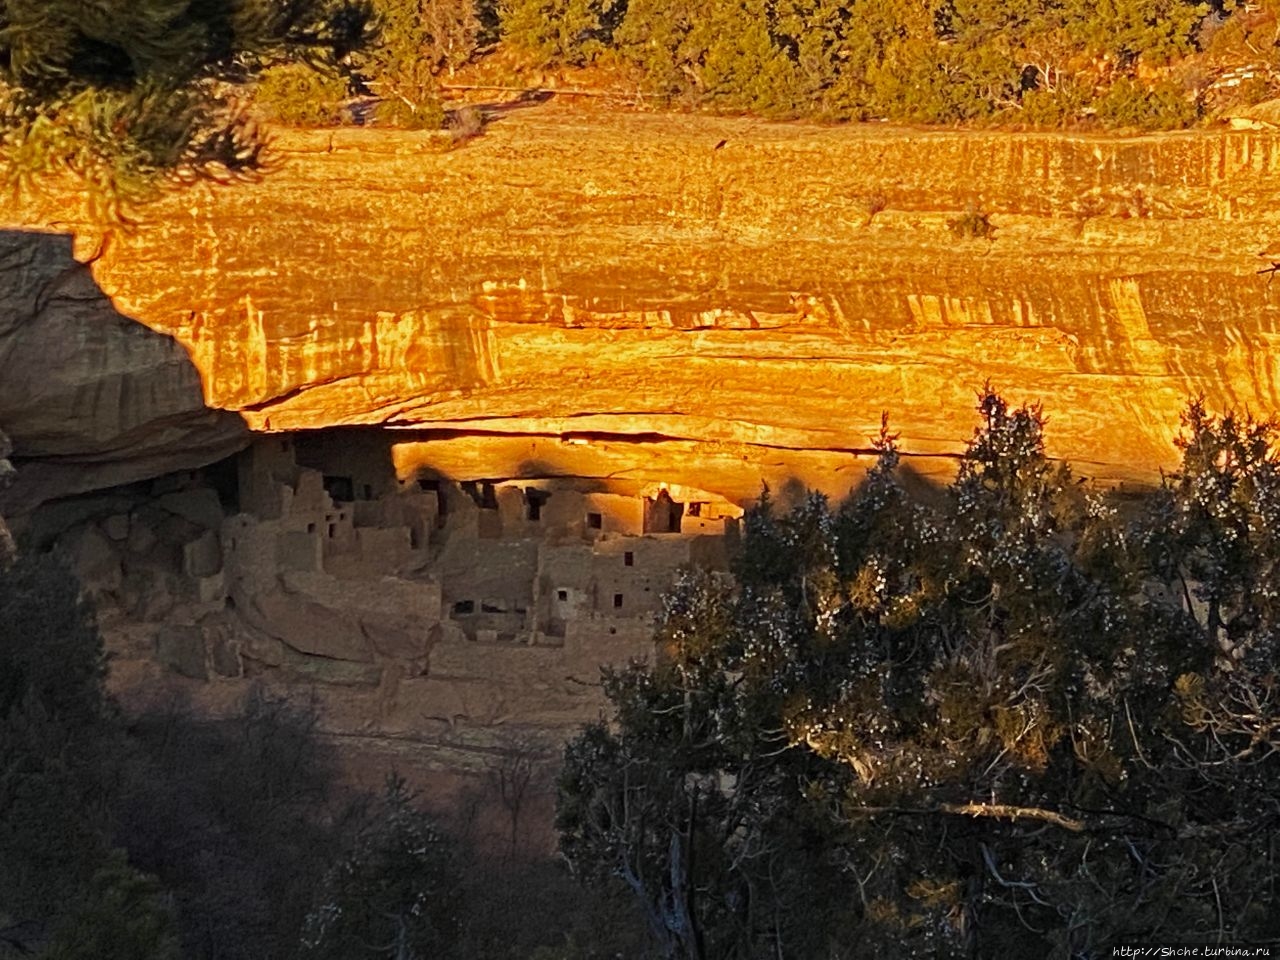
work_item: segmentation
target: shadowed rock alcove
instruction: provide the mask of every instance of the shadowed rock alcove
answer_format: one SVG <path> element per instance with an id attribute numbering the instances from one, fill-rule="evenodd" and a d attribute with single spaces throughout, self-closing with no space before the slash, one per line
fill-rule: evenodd
<path id="1" fill-rule="evenodd" d="M 11 438 L 17 475 L 12 486 L 0 494 L 0 514 L 20 514 L 44 501 L 196 467 L 222 459 L 248 443 L 250 434 L 239 414 L 205 407 L 200 375 L 182 344 L 120 313 L 94 280 L 90 264 L 75 259 L 71 234 L 0 229 L 0 429 Z"/>

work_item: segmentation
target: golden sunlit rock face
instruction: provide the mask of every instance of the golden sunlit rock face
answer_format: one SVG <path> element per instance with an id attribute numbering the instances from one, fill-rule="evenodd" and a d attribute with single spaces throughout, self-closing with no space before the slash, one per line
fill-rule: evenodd
<path id="1" fill-rule="evenodd" d="M 1258 253 L 1280 237 L 1280 138 L 1266 133 L 1194 133 L 1132 139 L 819 127 L 671 116 L 569 114 L 552 105 L 504 114 L 482 137 L 450 151 L 438 135 L 362 130 L 281 134 L 278 169 L 260 184 L 190 188 L 147 210 L 144 224 L 109 236 L 76 222 L 73 193 L 10 209 L 0 261 L 0 427 L 12 440 L 17 480 L 0 498 L 0 513 L 21 514 L 43 500 L 109 487 L 89 505 L 32 514 L 31 528 L 64 549 L 98 606 L 117 690 L 133 705 L 177 683 L 205 714 L 231 713 L 252 685 L 306 686 L 354 763 L 375 756 L 466 774 L 529 732 L 554 740 L 602 710 L 597 665 L 651 654 L 653 625 L 674 569 L 688 562 L 728 569 L 742 507 L 767 483 L 785 494 L 805 484 L 839 496 L 862 478 L 885 410 L 916 473 L 948 475 L 975 426 L 974 396 L 988 380 L 1010 400 L 1044 403 L 1050 451 L 1100 483 L 1150 483 L 1176 461 L 1177 416 L 1190 396 L 1262 415 L 1280 409 L 1275 349 L 1280 294 Z"/>
<path id="2" fill-rule="evenodd" d="M 1049 415 L 1049 449 L 1099 481 L 1152 481 L 1172 460 L 1178 413 L 1188 396 L 1203 393 L 1214 407 L 1279 409 L 1274 348 L 1280 291 L 1256 274 L 1259 252 L 1280 229 L 1280 139 L 1268 133 L 1193 133 L 1129 139 L 894 130 L 866 125 L 834 128 L 667 116 L 574 116 L 551 107 L 510 112 L 468 145 L 448 151 L 430 134 L 351 130 L 280 135 L 281 168 L 259 185 L 190 189 L 149 210 L 140 230 L 113 238 L 92 274 L 122 312 L 183 343 L 200 371 L 208 404 L 240 413 L 255 431 L 376 423 L 421 431 L 420 461 L 458 479 L 566 474 L 687 483 L 741 502 L 788 478 L 838 493 L 860 476 L 883 410 L 924 472 L 943 472 L 972 431 L 974 394 L 988 378 L 1010 401 L 1042 401 Z M 973 239 L 947 226 L 967 211 L 990 215 L 994 239 Z"/>

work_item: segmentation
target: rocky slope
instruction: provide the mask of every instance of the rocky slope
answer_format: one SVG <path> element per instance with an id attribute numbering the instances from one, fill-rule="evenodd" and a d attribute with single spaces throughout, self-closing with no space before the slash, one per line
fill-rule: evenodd
<path id="1" fill-rule="evenodd" d="M 973 394 L 988 378 L 1012 400 L 1041 400 L 1050 414 L 1050 450 L 1098 480 L 1151 482 L 1172 459 L 1178 412 L 1188 394 L 1261 413 L 1280 408 L 1274 351 L 1280 291 L 1254 272 L 1280 217 L 1280 137 L 1267 133 L 1200 132 L 1135 139 L 767 124 L 748 120 L 572 112 L 553 103 L 502 114 L 478 140 L 447 150 L 438 136 L 365 130 L 287 133 L 279 138 L 280 168 L 261 184 L 192 189 L 151 208 L 141 229 L 113 237 L 91 271 L 118 310 L 188 348 L 210 406 L 236 412 L 255 430 L 281 431 L 344 424 L 384 424 L 406 430 L 416 460 L 460 479 L 567 474 L 692 483 L 740 501 L 789 478 L 837 492 L 856 480 L 883 409 L 924 472 L 942 472 L 971 431 Z M 185 382 L 164 352 L 120 360 L 132 344 L 169 342 L 94 330 L 119 350 L 102 361 L 120 374 L 112 410 L 155 407 L 104 427 L 101 397 L 52 353 L 0 350 L 1 424 L 14 438 L 19 458 L 88 460 L 35 424 L 81 422 L 80 436 L 129 438 L 145 461 L 152 430 L 174 431 L 174 399 Z M 64 196 L 6 213 L 13 225 L 67 224 L 83 259 L 100 246 L 94 231 L 76 227 Z M 50 381 L 75 381 L 69 405 L 14 403 L 13 394 Z M 31 336 L 48 345 L 86 337 L 47 322 L 0 331 L 0 344 Z M 955 237 L 946 224 L 969 208 L 991 216 L 993 240 Z M 224 444 L 224 435 L 181 430 L 169 447 Z M 46 478 L 25 472 L 14 498 L 33 497 Z"/>

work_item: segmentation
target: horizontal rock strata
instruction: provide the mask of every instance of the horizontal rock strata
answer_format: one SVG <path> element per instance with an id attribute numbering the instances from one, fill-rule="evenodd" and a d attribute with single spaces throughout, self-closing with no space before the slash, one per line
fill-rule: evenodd
<path id="1" fill-rule="evenodd" d="M 1129 139 L 804 126 L 676 116 L 571 114 L 553 104 L 509 113 L 456 150 L 434 135 L 354 130 L 281 134 L 278 169 L 260 184 L 192 188 L 150 208 L 138 229 L 104 235 L 77 221 L 70 195 L 40 197 L 3 211 L 12 229 L 0 235 L 0 428 L 12 438 L 18 481 L 0 497 L 0 512 L 166 473 L 156 484 L 46 505 L 25 522 L 31 537 L 66 550 L 96 598 L 113 656 L 113 684 L 134 705 L 179 686 L 208 715 L 232 710 L 258 683 L 313 698 L 351 762 L 383 763 L 486 777 L 512 749 L 545 748 L 602 707 L 596 666 L 647 654 L 660 596 L 680 562 L 726 567 L 740 508 L 767 483 L 785 494 L 811 485 L 837 496 L 858 482 L 873 456 L 870 441 L 887 409 L 913 472 L 947 476 L 974 426 L 973 397 L 988 380 L 1012 400 L 1044 403 L 1050 452 L 1101 484 L 1152 484 L 1174 461 L 1178 414 L 1190 395 L 1260 414 L 1280 410 L 1275 344 L 1280 298 L 1256 253 L 1280 235 L 1280 138 L 1268 133 L 1193 133 Z M 995 227 L 987 239 L 950 227 L 968 212 Z M 234 460 L 197 471 L 247 443 L 248 430 L 271 433 Z"/>
<path id="2" fill-rule="evenodd" d="M 857 479 L 883 409 L 924 472 L 942 472 L 972 431 L 974 394 L 988 378 L 1012 400 L 1041 400 L 1050 415 L 1050 450 L 1102 482 L 1152 482 L 1173 460 L 1177 414 L 1188 396 L 1203 393 L 1215 407 L 1280 409 L 1273 347 L 1280 295 L 1254 271 L 1277 225 L 1280 139 L 1269 133 L 1200 132 L 1137 138 L 896 130 L 873 125 L 828 128 L 697 117 L 568 113 L 554 104 L 506 114 L 478 139 L 450 150 L 434 135 L 357 130 L 282 134 L 279 169 L 259 185 L 190 189 L 149 210 L 140 230 L 113 238 L 91 271 L 121 311 L 188 348 L 211 406 L 236 411 L 257 431 L 372 423 L 428 432 L 418 455 L 465 479 L 567 473 L 665 479 L 674 471 L 739 502 L 790 479 L 839 493 Z M 969 209 L 990 215 L 994 239 L 957 238 L 947 225 Z M 29 223 L 54 216 L 36 202 L 22 214 Z"/>

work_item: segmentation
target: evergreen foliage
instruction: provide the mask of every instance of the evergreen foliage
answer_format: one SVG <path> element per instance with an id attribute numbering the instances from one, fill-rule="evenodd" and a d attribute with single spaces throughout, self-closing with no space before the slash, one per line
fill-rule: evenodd
<path id="1" fill-rule="evenodd" d="M 254 93 L 254 101 L 270 120 L 287 125 L 309 127 L 334 125 L 342 119 L 344 102 L 348 96 L 348 82 L 344 76 L 318 71 L 302 63 L 283 63 L 264 69 L 258 78 Z"/>
<path id="2" fill-rule="evenodd" d="M 626 0 L 497 0 L 503 40 L 529 52 L 545 62 L 584 63 L 601 51 L 609 42 L 620 15 L 626 10 Z"/>
<path id="3" fill-rule="evenodd" d="M 112 800 L 114 841 L 128 851 L 132 865 L 158 878 L 172 901 L 179 920 L 181 955 L 186 960 L 251 960 L 292 956 L 314 889 L 299 877 L 320 877 L 341 854 L 343 832 L 351 828 L 356 813 L 331 802 L 336 764 L 315 735 L 316 711 L 304 702 L 294 704 L 258 693 L 232 719 L 196 721 L 177 702 L 132 720 L 127 730 L 128 767 Z"/>
<path id="4" fill-rule="evenodd" d="M 264 140 L 242 107 L 226 90 L 226 82 L 243 79 L 257 68 L 282 60 L 335 63 L 367 41 L 371 12 L 362 0 L 224 0 L 214 3 L 192 3 L 187 0 L 109 0 L 89 4 L 73 0 L 4 0 L 0 5 L 0 148 L 8 181 L 22 183 L 61 168 L 88 180 L 109 215 L 120 216 L 124 205 L 147 199 L 167 180 L 224 179 L 250 174 L 262 168 Z"/>
<path id="5" fill-rule="evenodd" d="M 101 690 L 104 662 L 101 642 L 86 606 L 79 600 L 74 578 L 54 560 L 45 558 L 20 563 L 0 572 L 0 772 L 0 908 L 0 919 L 52 922 L 60 905 L 74 900 L 89 882 L 109 852 L 102 799 L 112 775 L 111 717 Z"/>
<path id="6" fill-rule="evenodd" d="M 350 852 L 330 870 L 320 889 L 316 905 L 308 917 L 302 938 L 303 956 L 333 960 L 356 960 L 362 956 L 395 960 L 423 960 L 447 955 L 459 933 L 458 872 L 451 845 L 427 815 L 416 808 L 402 778 L 389 777 L 383 798 L 357 836 Z"/>
<path id="7" fill-rule="evenodd" d="M 1275 839 L 1280 820 L 1280 718 L 1273 672 L 1279 640 L 1280 474 L 1274 423 L 1210 415 L 1196 402 L 1184 418 L 1182 469 L 1143 510 L 1087 493 L 1043 452 L 1044 418 L 1038 408 L 1011 408 L 989 389 L 979 399 L 980 422 L 942 506 L 917 502 L 900 485 L 896 437 L 882 428 L 879 463 L 856 494 L 837 511 L 816 494 L 782 516 L 767 502 L 748 518 L 736 588 L 696 573 L 684 577 L 665 609 L 656 664 L 605 673 L 613 719 L 588 728 L 566 748 L 558 818 L 563 851 L 584 879 L 615 882 L 643 903 L 663 957 L 708 959 L 788 956 L 919 958 L 1003 957 L 1102 958 L 1124 942 L 1275 941 Z"/>
<path id="8" fill-rule="evenodd" d="M 1193 82 L 1184 85 L 1170 65 L 1206 44 L 1224 20 L 1238 13 L 1234 0 L 1211 4 L 1180 0 L 854 0 L 673 0 L 503 0 L 500 9 L 503 37 L 549 63 L 581 64 L 611 49 L 639 69 L 653 95 L 723 110 L 836 119 L 886 118 L 912 122 L 945 123 L 988 121 L 1058 126 L 1098 121 L 1109 127 L 1169 128 L 1193 123 L 1205 107 Z"/>
<path id="9" fill-rule="evenodd" d="M 428 19 L 426 10 L 439 11 L 445 3 L 430 3 L 423 0 L 375 0 L 378 28 L 376 41 L 354 59 L 356 69 L 364 81 L 380 97 L 379 118 L 390 123 L 416 129 L 438 129 L 443 124 L 443 114 L 434 77 L 442 62 L 465 62 L 461 49 L 451 46 L 455 41 L 464 42 L 479 28 L 472 7 L 457 7 L 457 19 L 440 15 Z"/>
<path id="10" fill-rule="evenodd" d="M 165 904 L 162 892 L 154 879 L 139 873 L 128 865 L 123 854 L 117 851 L 94 875 L 88 889 L 73 906 L 69 918 L 60 925 L 51 943 L 41 954 L 42 960 L 176 960 L 180 957 L 173 918 Z"/>

